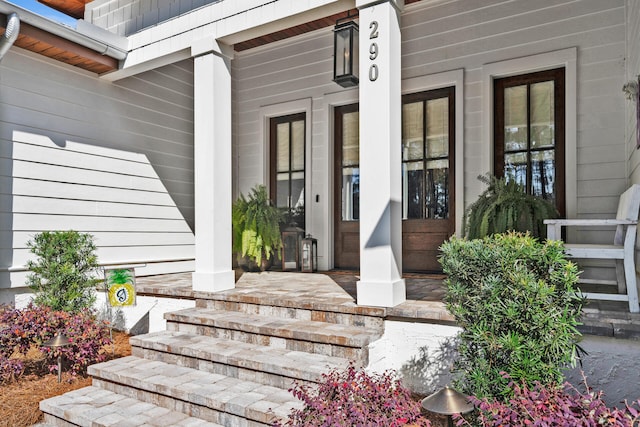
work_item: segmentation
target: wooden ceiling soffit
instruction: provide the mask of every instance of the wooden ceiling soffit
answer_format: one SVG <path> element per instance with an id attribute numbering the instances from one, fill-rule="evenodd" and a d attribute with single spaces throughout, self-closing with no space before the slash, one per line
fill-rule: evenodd
<path id="1" fill-rule="evenodd" d="M 278 31 L 248 40 L 234 44 L 234 50 L 238 52 L 257 47 L 303 34 L 309 32 L 335 25 L 338 20 L 349 17 L 358 18 L 358 9 L 355 8 L 350 10 L 342 12 L 312 21 L 308 22 L 304 24 Z M 415 3 L 422 0 L 405 0 L 405 4 Z"/>
<path id="2" fill-rule="evenodd" d="M 77 19 L 80 19 L 84 17 L 85 5 L 92 0 L 38 0 L 40 3 L 73 17 Z"/>
<path id="3" fill-rule="evenodd" d="M 49 33 L 24 22 L 21 22 L 19 35 L 13 46 L 22 48 L 65 63 L 99 74 L 112 71 L 118 69 L 118 60 L 102 54 L 93 50 L 67 40 L 63 38 Z M 5 31 L 6 21 L 6 17 L 0 14 L 0 30 Z"/>
<path id="4" fill-rule="evenodd" d="M 353 17 L 354 19 L 358 17 L 358 9 L 350 9 L 352 10 L 342 12 L 335 14 L 299 25 L 241 42 L 234 44 L 234 50 L 238 52 L 257 47 L 281 40 L 289 38 L 309 32 L 335 25 L 338 19 L 345 18 L 349 15 Z"/>

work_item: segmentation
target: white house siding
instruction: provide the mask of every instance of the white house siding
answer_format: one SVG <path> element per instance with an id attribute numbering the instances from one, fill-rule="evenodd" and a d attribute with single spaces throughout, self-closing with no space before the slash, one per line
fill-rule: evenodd
<path id="1" fill-rule="evenodd" d="M 489 171 L 485 166 L 490 164 L 492 144 L 485 135 L 483 87 L 483 66 L 508 60 L 574 48 L 577 55 L 577 148 L 567 156 L 574 164 L 565 179 L 578 190 L 567 194 L 570 216 L 589 217 L 614 216 L 618 198 L 627 185 L 627 160 L 625 154 L 625 101 L 620 89 L 625 79 L 625 0 L 584 0 L 580 1 L 558 0 L 531 1 L 477 0 L 476 1 L 423 1 L 406 6 L 402 19 L 403 79 L 407 80 L 460 69 L 464 70 L 464 106 L 464 123 L 456 123 L 464 128 L 464 203 L 468 206 L 484 188 L 476 177 Z M 264 110 L 277 111 L 280 104 L 284 115 L 288 112 L 287 103 L 307 99 L 311 100 L 312 110 L 307 123 L 312 127 L 311 156 L 307 166 L 307 198 L 309 231 L 319 238 L 321 265 L 330 266 L 328 242 L 330 238 L 332 147 L 328 104 L 357 100 L 357 91 L 344 90 L 332 82 L 332 27 L 306 35 L 239 53 L 233 63 L 235 124 L 235 175 L 237 192 L 247 192 L 255 183 L 266 182 L 268 171 Z M 579 234 L 582 240 L 606 241 L 612 237 L 605 231 Z"/>
<path id="2" fill-rule="evenodd" d="M 116 34 L 127 36 L 138 31 L 180 15 L 192 10 L 221 0 L 133 0 L 124 2 L 116 0 L 94 0 L 85 5 L 85 19 Z"/>
<path id="3" fill-rule="evenodd" d="M 636 0 L 627 0 L 627 54 L 626 58 L 627 62 L 627 72 L 625 78 L 626 81 L 636 80 L 637 81 L 640 75 L 640 1 Z M 637 124 L 636 111 L 640 106 L 636 105 L 631 101 L 626 101 L 627 113 L 626 129 L 627 131 L 627 152 L 629 160 L 630 183 L 640 183 L 640 152 L 637 148 L 636 129 Z"/>
<path id="4" fill-rule="evenodd" d="M 39 231 L 72 229 L 94 234 L 100 263 L 124 263 L 147 264 L 135 270 L 140 275 L 192 270 L 194 257 L 193 222 L 193 62 L 186 61 L 114 83 L 101 81 L 93 74 L 13 48 L 0 64 L 0 246 L 0 302 L 11 301 L 14 295 L 24 291 L 25 263 L 31 257 L 25 243 Z"/>

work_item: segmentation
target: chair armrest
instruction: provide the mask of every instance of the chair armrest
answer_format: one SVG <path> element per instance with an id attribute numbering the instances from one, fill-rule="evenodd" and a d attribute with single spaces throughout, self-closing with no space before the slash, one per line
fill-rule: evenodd
<path id="1" fill-rule="evenodd" d="M 633 225 L 638 223 L 638 221 L 634 220 L 601 219 L 546 219 L 543 223 L 548 225 L 569 226 L 582 226 L 621 225 Z"/>
<path id="2" fill-rule="evenodd" d="M 547 226 L 547 239 L 552 240 L 561 240 L 561 228 L 564 226 L 607 226 L 630 225 L 637 225 L 639 221 L 632 220 L 602 219 L 547 219 L 543 221 Z"/>

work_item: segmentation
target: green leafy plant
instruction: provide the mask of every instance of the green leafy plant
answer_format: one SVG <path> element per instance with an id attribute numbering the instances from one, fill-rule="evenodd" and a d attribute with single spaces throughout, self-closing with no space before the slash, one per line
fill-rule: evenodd
<path id="1" fill-rule="evenodd" d="M 108 279 L 109 283 L 116 284 L 126 284 L 132 282 L 132 277 L 131 270 L 127 269 L 115 269 L 113 270 L 109 270 L 107 274 Z"/>
<path id="2" fill-rule="evenodd" d="M 511 232 L 473 240 L 453 238 L 441 245 L 442 254 L 440 260 L 443 270 L 447 274 L 445 303 L 461 328 L 459 354 L 454 367 L 457 377 L 456 387 L 469 395 L 507 399 L 512 392 L 505 374 L 518 383 L 525 381 L 532 385 L 536 380 L 544 385 L 561 383 L 563 378 L 562 369 L 575 365 L 581 350 L 578 344 L 581 335 L 577 329 L 584 301 L 577 289 L 578 271 L 576 265 L 567 260 L 560 241 L 548 241 L 543 244 L 528 234 Z"/>
<path id="3" fill-rule="evenodd" d="M 27 268 L 32 272 L 27 277 L 27 285 L 35 291 L 35 304 L 48 306 L 55 310 L 77 312 L 91 308 L 95 300 L 94 288 L 97 282 L 96 275 L 97 263 L 96 248 L 91 235 L 71 230 L 67 231 L 44 232 L 37 234 L 26 244 L 37 259 L 27 261 Z"/>
<path id="4" fill-rule="evenodd" d="M 363 370 L 358 370 L 352 364 L 345 370 L 334 369 L 321 376 L 319 384 L 313 387 L 297 383 L 290 391 L 305 404 L 302 409 L 294 409 L 284 424 L 276 423 L 275 426 L 340 427 L 365 426 L 378 426 L 399 427 L 407 425 L 427 427 L 431 425 L 429 421 L 422 417 L 420 403 L 412 399 L 409 390 L 404 388 L 393 371 L 389 371 L 379 374 L 369 374 Z"/>
<path id="5" fill-rule="evenodd" d="M 265 266 L 265 262 L 270 260 L 273 256 L 279 257 L 279 251 L 282 246 L 280 230 L 280 224 L 282 220 L 282 212 L 274 206 L 268 196 L 266 187 L 260 184 L 252 189 L 248 196 L 241 195 L 238 200 L 234 203 L 232 213 L 233 235 L 233 250 L 242 257 L 246 257 L 263 270 Z"/>
<path id="6" fill-rule="evenodd" d="M 107 355 L 103 347 L 111 342 L 108 324 L 97 320 L 91 312 L 86 311 L 75 313 L 53 310 L 49 307 L 31 305 L 23 309 L 16 309 L 9 307 L 1 307 L 0 312 L 0 382 L 7 382 L 19 377 L 25 370 L 25 362 L 27 353 L 37 347 L 45 357 L 43 360 L 50 363 L 45 367 L 52 372 L 57 370 L 56 359 L 59 353 L 63 355 L 64 365 L 63 369 L 70 372 L 74 375 L 84 375 L 89 365 L 106 360 Z M 63 333 L 70 341 L 70 345 L 54 349 L 42 347 L 43 343 L 50 339 L 58 332 Z"/>
<path id="7" fill-rule="evenodd" d="M 496 233 L 503 233 L 509 231 L 529 232 L 535 237 L 540 238 L 546 236 L 545 227 L 543 221 L 549 218 L 556 218 L 560 215 L 554 205 L 547 200 L 526 193 L 524 187 L 512 179 L 499 178 L 489 175 L 481 175 L 477 178 L 488 186 L 475 202 L 469 206 L 465 213 L 463 229 L 469 239 L 481 238 Z"/>

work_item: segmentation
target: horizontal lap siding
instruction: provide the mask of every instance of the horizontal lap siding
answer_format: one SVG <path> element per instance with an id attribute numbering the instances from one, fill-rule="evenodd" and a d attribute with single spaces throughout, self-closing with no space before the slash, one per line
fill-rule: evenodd
<path id="1" fill-rule="evenodd" d="M 192 270 L 194 253 L 193 232 L 193 63 L 185 61 L 115 83 L 101 81 L 95 75 L 51 62 L 17 49 L 12 49 L 0 65 L 0 282 L 0 288 L 22 286 L 23 273 L 6 273 L 7 269 L 19 269 L 31 257 L 26 244 L 39 231 L 72 229 L 93 234 L 97 247 L 100 263 L 134 262 L 150 264 L 136 271 L 140 274 Z"/>
<path id="2" fill-rule="evenodd" d="M 471 2 L 465 1 L 418 3 L 407 7 L 402 19 L 403 27 L 403 78 L 420 76 L 461 68 L 465 70 L 465 205 L 472 203 L 484 188 L 475 177 L 488 171 L 480 169 L 479 155 L 489 152 L 488 142 L 484 141 L 482 65 L 568 48 L 577 47 L 578 52 L 577 113 L 577 177 L 566 176 L 568 180 L 577 179 L 577 215 L 581 217 L 611 217 L 615 215 L 618 197 L 627 187 L 624 128 L 623 123 L 625 104 L 620 89 L 624 81 L 625 51 L 625 0 L 602 1 L 598 0 L 571 1 L 567 0 L 514 1 L 485 0 Z M 611 236 L 598 232 L 589 234 L 581 232 L 581 238 L 586 241 L 610 240 Z"/>
<path id="3" fill-rule="evenodd" d="M 576 179 L 578 192 L 575 196 L 578 217 L 615 216 L 617 198 L 627 186 L 627 162 L 624 125 L 625 101 L 620 89 L 625 79 L 625 3 L 639 15 L 638 2 L 630 0 L 513 0 L 420 1 L 406 6 L 402 16 L 402 78 L 406 79 L 461 69 L 465 70 L 464 124 L 465 128 L 464 155 L 465 206 L 471 204 L 484 188 L 476 177 L 487 172 L 478 160 L 490 152 L 490 142 L 484 140 L 482 67 L 486 64 L 569 48 L 577 48 L 577 152 L 573 154 L 577 162 L 577 177 L 567 176 L 568 180 Z M 263 158 L 264 142 L 259 138 L 263 124 L 258 120 L 261 107 L 307 98 L 313 99 L 311 194 L 320 194 L 320 205 L 314 203 L 314 211 L 322 212 L 322 205 L 331 195 L 326 186 L 328 171 L 320 169 L 317 165 L 332 164 L 325 159 L 332 152 L 325 141 L 331 141 L 323 97 L 343 90 L 332 82 L 333 39 L 332 27 L 305 35 L 237 54 L 233 62 L 235 125 L 236 137 L 234 144 L 237 191 L 244 192 L 267 175 Z M 631 27 L 635 28 L 635 63 L 638 64 L 638 18 L 631 18 Z M 584 240 L 602 240 L 601 233 L 581 233 Z M 313 222 L 315 228 L 321 221 L 326 228 L 329 219 Z"/>

